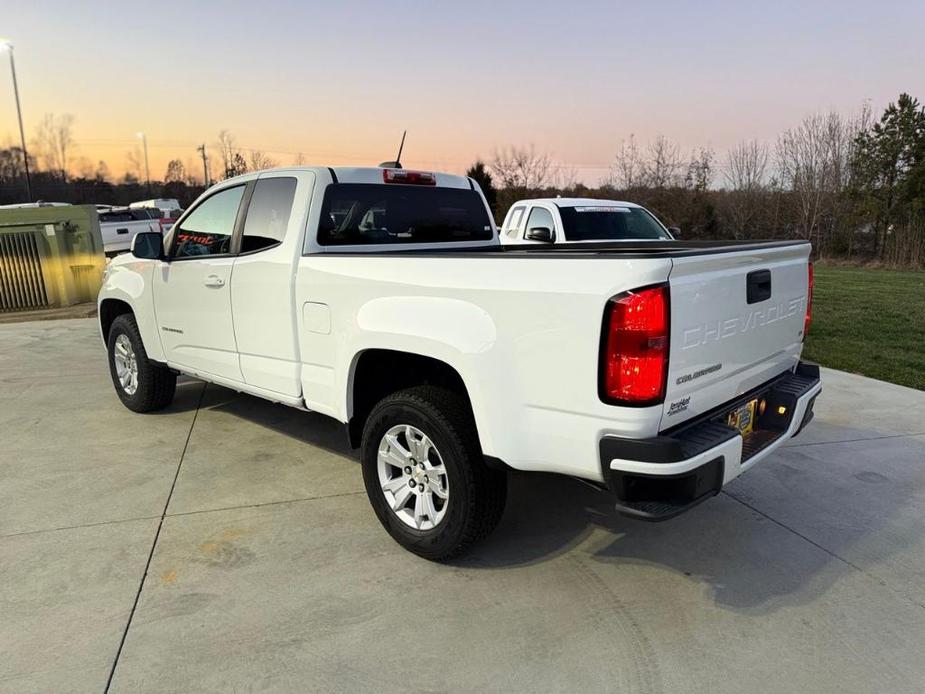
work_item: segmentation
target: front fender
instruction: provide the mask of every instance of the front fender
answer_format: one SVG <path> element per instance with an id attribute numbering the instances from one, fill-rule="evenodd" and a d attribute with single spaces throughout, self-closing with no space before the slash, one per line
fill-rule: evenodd
<path id="1" fill-rule="evenodd" d="M 119 256 L 108 265 L 103 284 L 97 298 L 99 313 L 102 318 L 103 303 L 108 300 L 116 300 L 126 303 L 132 310 L 148 357 L 156 361 L 166 362 L 155 315 L 152 287 L 152 279 L 155 265 L 160 261 L 135 259 L 128 256 Z M 105 342 L 106 336 L 102 336 Z"/>

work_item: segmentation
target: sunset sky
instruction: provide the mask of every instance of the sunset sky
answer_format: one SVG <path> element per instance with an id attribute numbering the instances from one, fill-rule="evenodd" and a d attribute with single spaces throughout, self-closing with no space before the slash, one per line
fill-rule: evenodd
<path id="1" fill-rule="evenodd" d="M 684 150 L 709 145 L 721 155 L 730 144 L 749 138 L 771 141 L 805 115 L 832 108 L 852 114 L 868 99 L 877 111 L 904 90 L 925 99 L 925 2 L 655 2 L 323 2 L 172 2 L 66 2 L 5 0 L 0 19 L 0 36 L 13 42 L 28 138 L 45 113 L 73 113 L 76 147 L 72 161 L 105 159 L 114 175 L 124 173 L 139 130 L 147 133 L 152 178 L 162 179 L 168 159 L 178 158 L 201 174 L 195 146 L 215 144 L 219 130 L 230 129 L 241 147 L 261 149 L 281 164 L 290 164 L 301 151 L 307 163 L 369 165 L 393 157 L 402 129 L 409 130 L 404 165 L 461 172 L 478 156 L 489 160 L 498 146 L 531 144 L 579 170 L 586 183 L 598 183 L 623 138 L 633 133 L 641 144 L 661 133 L 679 142 Z M 0 54 L 0 146 L 19 141 L 7 54 Z"/>

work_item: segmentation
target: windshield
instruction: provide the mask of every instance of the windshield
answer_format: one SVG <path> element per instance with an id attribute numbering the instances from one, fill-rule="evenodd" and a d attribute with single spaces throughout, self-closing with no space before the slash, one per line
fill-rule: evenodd
<path id="1" fill-rule="evenodd" d="M 582 241 L 651 239 L 666 240 L 672 238 L 654 217 L 644 209 L 608 206 L 582 206 L 580 207 L 561 207 L 560 212 L 563 224 L 563 230 L 567 241 Z"/>
<path id="2" fill-rule="evenodd" d="M 342 183 L 329 185 L 325 192 L 318 233 L 318 242 L 322 245 L 382 244 L 481 241 L 493 239 L 493 226 L 481 196 L 473 190 L 439 187 L 396 184 L 363 184 Z"/>

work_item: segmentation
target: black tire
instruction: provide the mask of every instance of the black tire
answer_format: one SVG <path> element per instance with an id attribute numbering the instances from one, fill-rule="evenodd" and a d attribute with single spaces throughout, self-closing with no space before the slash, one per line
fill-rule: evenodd
<path id="1" fill-rule="evenodd" d="M 446 560 L 460 555 L 493 531 L 502 517 L 507 493 L 507 477 L 504 472 L 488 468 L 485 464 L 476 429 L 468 403 L 454 392 L 433 386 L 418 386 L 394 393 L 380 401 L 373 409 L 365 423 L 361 447 L 363 477 L 370 502 L 379 520 L 390 535 L 405 548 L 418 555 L 431 560 Z M 417 530 L 404 523 L 391 508 L 381 487 L 377 468 L 379 443 L 389 429 L 400 424 L 409 424 L 427 435 L 439 451 L 445 467 L 449 491 L 445 515 L 433 529 Z"/>
<path id="2" fill-rule="evenodd" d="M 128 409 L 137 412 L 149 412 L 164 408 L 172 402 L 176 387 L 176 374 L 148 359 L 134 316 L 130 313 L 117 316 L 111 326 L 107 341 L 108 360 L 113 384 L 119 398 Z M 121 383 L 117 373 L 115 358 L 116 342 L 121 335 L 125 335 L 131 344 L 137 366 L 137 388 L 132 394 L 128 393 Z"/>

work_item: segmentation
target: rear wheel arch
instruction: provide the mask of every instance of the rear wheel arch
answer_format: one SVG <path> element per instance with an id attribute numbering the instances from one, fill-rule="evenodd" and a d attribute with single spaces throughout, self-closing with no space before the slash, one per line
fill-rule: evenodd
<path id="1" fill-rule="evenodd" d="M 396 392 L 416 386 L 431 385 L 456 393 L 463 399 L 474 422 L 473 408 L 469 391 L 459 371 L 443 360 L 415 353 L 388 349 L 372 348 L 360 352 L 354 357 L 347 383 L 347 428 L 351 446 L 359 448 L 365 423 L 370 413 L 379 401 Z"/>

